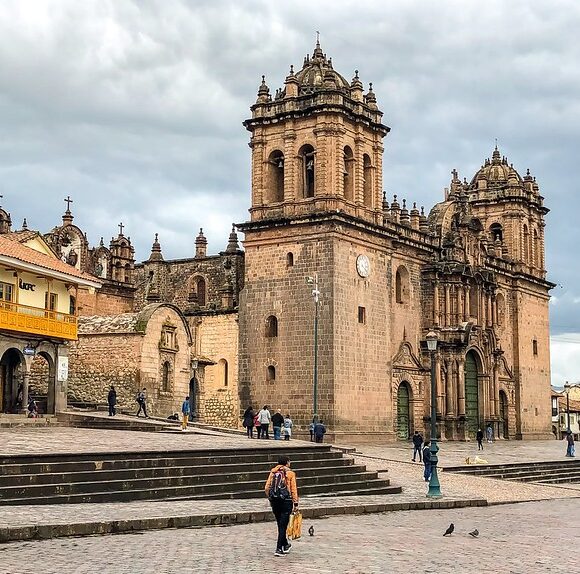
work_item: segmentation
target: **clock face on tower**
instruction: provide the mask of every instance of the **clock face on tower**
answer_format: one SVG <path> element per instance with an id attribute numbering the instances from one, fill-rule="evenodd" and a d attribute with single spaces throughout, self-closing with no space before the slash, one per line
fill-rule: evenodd
<path id="1" fill-rule="evenodd" d="M 356 268 L 358 273 L 360 277 L 365 278 L 369 277 L 370 269 L 370 261 L 366 255 L 359 255 L 356 260 Z"/>

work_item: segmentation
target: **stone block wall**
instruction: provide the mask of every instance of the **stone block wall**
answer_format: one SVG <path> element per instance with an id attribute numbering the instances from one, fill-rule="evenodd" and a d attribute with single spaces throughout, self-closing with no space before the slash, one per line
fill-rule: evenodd
<path id="1" fill-rule="evenodd" d="M 140 374 L 139 365 L 142 335 L 135 333 L 113 333 L 109 334 L 95 334 L 79 335 L 79 339 L 70 346 L 69 357 L 68 400 L 106 404 L 108 391 L 111 384 L 115 386 L 117 393 L 118 407 L 136 410 L 135 394 L 140 386 Z"/>

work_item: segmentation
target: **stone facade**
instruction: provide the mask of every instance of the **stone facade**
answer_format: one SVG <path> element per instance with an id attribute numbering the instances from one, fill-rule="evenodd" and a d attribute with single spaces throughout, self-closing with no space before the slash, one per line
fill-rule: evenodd
<path id="1" fill-rule="evenodd" d="M 147 389 L 148 407 L 154 415 L 167 416 L 174 412 L 180 412 L 182 402 L 189 393 L 190 380 L 192 376 L 190 361 L 192 340 L 189 327 L 179 309 L 169 304 L 149 304 L 138 313 L 109 316 L 82 317 L 79 323 L 79 339 L 71 346 L 69 380 L 68 384 L 69 402 L 94 403 L 105 404 L 110 385 L 115 385 L 119 407 L 130 411 L 136 408 L 135 396 L 142 387 Z"/>
<path id="2" fill-rule="evenodd" d="M 313 414 L 315 304 L 307 278 L 312 277 L 319 290 L 317 401 L 319 414 L 338 436 L 363 438 L 368 435 L 405 438 L 415 429 L 427 432 L 430 422 L 430 359 L 424 339 L 431 330 L 439 340 L 435 361 L 437 414 L 443 439 L 471 439 L 478 428 L 491 423 L 497 436 L 508 438 L 542 438 L 550 435 L 548 299 L 550 287 L 544 267 L 544 217 L 547 212 L 536 180 L 528 173 L 522 178 L 496 148 L 470 182 L 460 181 L 455 169 L 444 199 L 428 215 L 395 196 L 390 204 L 382 193 L 382 138 L 388 133 L 371 87 L 365 94 L 357 72 L 351 83 L 337 73 L 318 45 L 298 73 L 291 72 L 273 98 L 264 80 L 246 126 L 251 133 L 252 165 L 251 221 L 238 226 L 245 234 L 245 282 L 240 298 L 240 395 L 242 404 L 271 404 L 289 411 L 299 427 L 305 428 Z"/>

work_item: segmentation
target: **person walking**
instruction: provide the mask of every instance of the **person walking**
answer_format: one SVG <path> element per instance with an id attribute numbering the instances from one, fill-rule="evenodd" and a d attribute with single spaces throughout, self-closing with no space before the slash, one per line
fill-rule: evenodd
<path id="1" fill-rule="evenodd" d="M 568 430 L 566 435 L 567 447 L 566 453 L 566 457 L 575 457 L 575 445 L 574 436 L 570 429 Z"/>
<path id="2" fill-rule="evenodd" d="M 295 472 L 290 469 L 290 460 L 288 456 L 284 455 L 278 459 L 278 464 L 272 468 L 265 485 L 265 493 L 269 500 L 274 515 L 276 519 L 278 532 L 276 548 L 274 555 L 277 557 L 283 556 L 290 551 L 291 545 L 286 536 L 287 529 L 291 513 L 298 508 L 299 503 Z"/>
<path id="3" fill-rule="evenodd" d="M 479 427 L 478 430 L 476 434 L 476 438 L 478 445 L 478 451 L 480 450 L 484 450 L 483 444 L 483 440 L 484 434 L 483 432 Z"/>
<path id="4" fill-rule="evenodd" d="M 313 432 L 314 434 L 315 442 L 318 443 L 322 443 L 323 441 L 324 435 L 326 432 L 326 428 L 322 420 L 319 420 L 314 426 Z"/>
<path id="5" fill-rule="evenodd" d="M 107 400 L 108 404 L 109 416 L 115 416 L 116 414 L 117 393 L 113 385 L 112 384 L 109 390 Z"/>
<path id="6" fill-rule="evenodd" d="M 284 418 L 281 413 L 281 409 L 278 409 L 276 413 L 273 415 L 271 420 L 273 428 L 274 436 L 274 440 L 281 440 L 281 431 L 284 424 Z"/>
<path id="7" fill-rule="evenodd" d="M 291 437 L 292 433 L 293 422 L 291 419 L 289 414 L 288 413 L 284 419 L 284 428 L 283 426 L 284 434 L 284 439 L 285 441 L 289 441 Z"/>
<path id="8" fill-rule="evenodd" d="M 143 411 L 145 418 L 149 418 L 148 413 L 147 415 L 146 398 L 146 388 L 143 388 L 142 390 L 138 392 L 137 397 L 137 401 L 139 405 L 139 409 L 136 415 L 138 418 L 140 414 Z"/>
<path id="9" fill-rule="evenodd" d="M 256 413 L 254 417 L 254 427 L 256 428 L 257 434 L 257 439 L 260 439 L 262 430 L 259 418 L 259 413 Z"/>
<path id="10" fill-rule="evenodd" d="M 424 447 L 422 452 L 423 456 L 424 470 L 424 478 L 425 482 L 429 482 L 431 475 L 431 458 L 430 445 L 430 441 L 424 441 Z"/>
<path id="11" fill-rule="evenodd" d="M 493 442 L 493 428 L 490 422 L 486 428 L 486 435 L 488 444 L 494 443 Z"/>
<path id="12" fill-rule="evenodd" d="M 186 432 L 188 423 L 190 412 L 190 405 L 189 396 L 187 396 L 183 402 L 181 407 L 182 417 L 182 426 L 181 430 Z"/>
<path id="13" fill-rule="evenodd" d="M 258 415 L 258 419 L 260 423 L 261 431 L 261 439 L 269 439 L 269 425 L 271 421 L 271 415 L 267 405 L 263 405 L 265 406 L 259 411 Z"/>
<path id="14" fill-rule="evenodd" d="M 423 442 L 423 438 L 419 431 L 415 431 L 412 438 L 413 444 L 413 457 L 412 459 L 414 463 L 416 460 L 417 453 L 419 457 L 419 462 L 422 462 L 422 458 L 421 449 Z"/>
<path id="15" fill-rule="evenodd" d="M 313 417 L 312 421 L 309 426 L 310 440 L 312 442 L 314 442 L 314 428 L 316 424 L 317 420 L 316 417 Z"/>
<path id="16" fill-rule="evenodd" d="M 243 427 L 246 428 L 247 437 L 251 439 L 253 436 L 254 420 L 255 414 L 253 410 L 252 406 L 248 406 L 244 412 L 242 417 L 243 423 Z"/>

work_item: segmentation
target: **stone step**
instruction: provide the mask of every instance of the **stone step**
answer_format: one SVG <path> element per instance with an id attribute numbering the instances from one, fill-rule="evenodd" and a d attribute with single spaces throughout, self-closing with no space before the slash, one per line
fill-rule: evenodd
<path id="1" fill-rule="evenodd" d="M 456 466 L 444 467 L 445 471 L 469 474 L 485 474 L 517 472 L 524 469 L 529 470 L 553 470 L 561 468 L 567 468 L 570 466 L 580 466 L 580 460 L 572 460 L 565 461 L 554 461 L 494 464 L 468 466 L 464 465 L 460 466 Z"/>
<path id="2" fill-rule="evenodd" d="M 91 453 L 56 453 L 36 455 L 18 455 L 0 456 L 0 466 L 4 467 L 8 465 L 47 466 L 59 463 L 69 463 L 73 465 L 93 464 L 92 469 L 102 464 L 127 465 L 135 464 L 139 465 L 144 461 L 152 464 L 156 461 L 169 461 L 185 459 L 190 462 L 195 461 L 199 464 L 209 464 L 250 463 L 266 461 L 275 462 L 283 453 L 293 459 L 298 457 L 303 460 L 334 459 L 342 459 L 342 453 L 331 451 L 331 447 L 326 445 L 312 446 L 245 448 L 204 449 L 171 450 L 163 451 L 126 451 Z"/>
<path id="3" fill-rule="evenodd" d="M 216 473 L 216 465 L 197 466 L 187 465 L 185 466 L 159 466 L 139 468 L 104 470 L 95 470 L 68 472 L 52 472 L 32 474 L 8 474 L 0 476 L 0 487 L 47 485 L 57 485 L 65 483 L 85 483 L 99 481 L 127 481 L 137 479 L 150 479 L 180 477 L 207 477 L 209 481 L 212 475 Z M 292 468 L 299 472 L 300 476 L 308 476 L 316 474 L 342 474 L 364 472 L 366 468 L 362 465 L 354 465 L 352 459 L 340 459 L 336 460 L 317 460 L 293 461 Z M 249 474 L 239 464 L 219 465 L 220 474 L 225 477 Z M 252 464 L 251 472 L 266 476 L 273 464 L 269 462 Z"/>
<path id="4" fill-rule="evenodd" d="M 74 493 L 60 493 L 49 495 L 33 491 L 34 487 L 21 490 L 22 495 L 11 498 L 0 498 L 0 505 L 30 505 L 43 504 L 117 502 L 153 499 L 192 499 L 255 498 L 264 496 L 264 479 L 255 481 L 222 484 L 178 485 L 126 490 L 99 490 L 94 492 Z M 329 477 L 310 477 L 299 481 L 299 494 L 303 496 L 311 494 L 313 495 L 348 492 L 353 495 L 376 494 L 376 489 L 385 489 L 390 487 L 389 480 L 371 478 L 365 473 L 364 478 L 359 480 L 355 477 L 335 477 L 329 482 Z M 105 487 L 105 483 L 98 483 L 101 487 Z M 347 480 L 337 480 L 343 478 Z"/>

